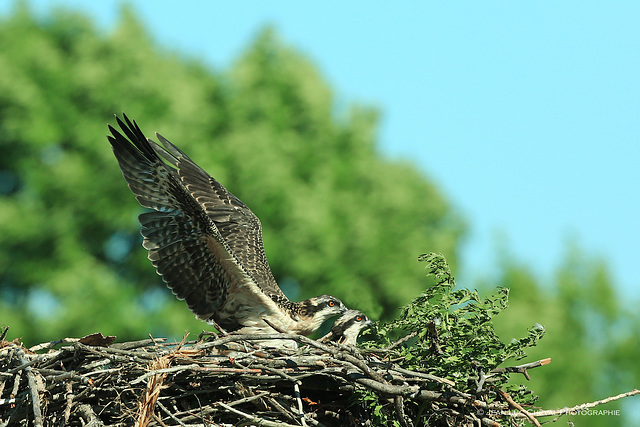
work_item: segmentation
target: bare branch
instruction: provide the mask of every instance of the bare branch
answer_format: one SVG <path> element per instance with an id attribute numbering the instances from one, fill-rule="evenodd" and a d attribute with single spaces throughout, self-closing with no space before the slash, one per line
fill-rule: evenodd
<path id="1" fill-rule="evenodd" d="M 104 422 L 103 424 L 96 415 L 92 407 L 88 404 L 85 404 L 78 406 L 77 411 L 80 415 L 86 422 L 85 427 L 100 427 L 104 426 Z"/>
<path id="2" fill-rule="evenodd" d="M 243 417 L 257 425 L 268 427 L 298 427 L 287 423 L 279 422 L 275 422 L 252 415 L 243 412 L 235 409 L 221 402 L 216 403 L 226 409 Z"/>
<path id="3" fill-rule="evenodd" d="M 537 417 L 556 416 L 560 415 L 576 413 L 580 411 L 589 409 L 591 408 L 627 397 L 638 395 L 640 394 L 640 389 L 635 389 L 633 390 L 593 402 L 581 404 L 571 407 L 567 407 L 559 409 L 551 410 L 544 410 L 536 411 L 534 415 Z"/>
<path id="4" fill-rule="evenodd" d="M 40 388 L 35 375 L 29 363 L 25 359 L 25 352 L 20 348 L 15 348 L 14 352 L 27 375 L 28 380 L 29 392 L 31 398 L 32 408 L 34 418 L 33 422 L 36 427 L 43 427 L 43 422 L 40 395 Z"/>
<path id="5" fill-rule="evenodd" d="M 384 349 L 385 351 L 389 351 L 405 342 L 414 337 L 418 334 L 414 331 L 391 344 Z"/>
<path id="6" fill-rule="evenodd" d="M 531 378 L 526 370 L 546 365 L 551 363 L 551 358 L 547 358 L 536 361 L 516 366 L 496 368 L 491 371 L 491 373 L 505 373 L 503 372 L 512 373 L 522 373 L 528 381 Z"/>
<path id="7" fill-rule="evenodd" d="M 518 410 L 532 422 L 536 427 L 541 427 L 540 422 L 531 414 L 520 405 L 516 402 L 513 399 L 509 394 L 502 390 L 497 390 L 500 394 L 512 407 Z"/>

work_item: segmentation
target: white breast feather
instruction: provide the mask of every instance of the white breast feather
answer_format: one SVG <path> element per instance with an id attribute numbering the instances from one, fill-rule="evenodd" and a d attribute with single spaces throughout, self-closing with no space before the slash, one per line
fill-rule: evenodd
<path id="1" fill-rule="evenodd" d="M 237 261 L 234 257 L 229 255 L 222 245 L 213 238 L 208 238 L 207 243 L 210 250 L 222 265 L 226 278 L 231 285 L 228 290 L 226 301 L 224 305 L 216 315 L 220 319 L 235 318 L 243 327 L 235 332 L 241 334 L 271 334 L 277 332 L 262 319 L 267 318 L 272 324 L 284 331 L 290 331 L 296 328 L 296 322 L 286 313 L 269 297 L 263 292 Z M 276 340 L 272 342 L 261 341 L 260 344 L 278 347 L 291 347 L 291 343 L 296 346 L 295 342 L 290 343 L 283 340 Z"/>

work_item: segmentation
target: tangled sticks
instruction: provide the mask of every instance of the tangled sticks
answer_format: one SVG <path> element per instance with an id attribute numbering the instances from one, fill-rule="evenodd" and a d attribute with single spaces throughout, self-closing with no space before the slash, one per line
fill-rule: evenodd
<path id="1" fill-rule="evenodd" d="M 169 344 L 163 338 L 113 344 L 113 338 L 95 334 L 81 339 L 67 338 L 26 349 L 15 341 L 0 341 L 0 425 L 71 426 L 120 426 L 173 425 L 188 426 L 250 424 L 269 426 L 312 425 L 361 425 L 371 419 L 374 408 L 366 401 L 373 395 L 380 404 L 390 407 L 401 426 L 413 425 L 416 406 L 422 408 L 422 419 L 436 413 L 441 421 L 459 425 L 499 425 L 505 414 L 519 421 L 531 416 L 524 408 L 515 409 L 508 401 L 488 403 L 473 396 L 456 390 L 452 381 L 425 373 L 406 370 L 391 361 L 393 350 L 370 350 L 318 342 L 299 335 L 277 334 L 267 336 L 235 335 Z M 298 350 L 272 350 L 258 347 L 253 341 L 266 339 L 296 340 L 301 345 Z M 565 408 L 545 415 L 560 415 L 576 408 Z M 512 372 L 523 372 L 542 363 L 521 368 L 513 367 Z M 638 394 L 637 390 L 624 395 Z"/>

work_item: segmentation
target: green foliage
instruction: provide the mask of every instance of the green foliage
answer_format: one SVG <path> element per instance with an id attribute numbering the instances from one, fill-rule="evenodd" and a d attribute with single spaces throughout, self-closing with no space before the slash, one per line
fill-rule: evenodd
<path id="1" fill-rule="evenodd" d="M 637 367 L 637 355 L 640 350 L 638 335 L 637 311 L 631 312 L 619 305 L 619 298 L 615 294 L 613 282 L 602 259 L 584 254 L 573 241 L 568 243 L 565 257 L 560 261 L 555 273 L 550 279 L 542 280 L 526 267 L 506 254 L 500 254 L 503 264 L 499 274 L 478 284 L 481 289 L 489 292 L 497 283 L 510 289 L 509 308 L 495 318 L 495 325 L 498 335 L 508 340 L 519 335 L 524 328 L 535 322 L 544 323 L 546 334 L 543 346 L 530 349 L 529 356 L 535 359 L 551 358 L 552 364 L 531 372 L 535 390 L 540 397 L 538 405 L 545 408 L 559 408 L 597 400 L 636 388 L 640 377 Z M 621 416 L 580 416 L 575 425 L 596 426 L 616 426 L 630 425 L 631 410 L 624 406 L 627 402 L 612 402 L 601 408 L 610 410 L 621 409 Z M 522 376 L 516 376 L 512 379 L 514 386 L 528 383 Z"/>
<path id="2" fill-rule="evenodd" d="M 494 295 L 481 299 L 476 291 L 465 289 L 454 290 L 455 283 L 445 259 L 441 254 L 431 253 L 420 257 L 420 261 L 425 262 L 428 275 L 435 277 L 435 284 L 404 307 L 399 318 L 381 326 L 378 333 L 386 337 L 400 333 L 404 336 L 414 335 L 400 350 L 405 368 L 423 371 L 455 381 L 459 390 L 471 393 L 477 392 L 479 375 L 487 374 L 499 365 L 510 359 L 519 360 L 526 356 L 525 349 L 535 346 L 537 342 L 544 334 L 544 329 L 538 325 L 529 329 L 526 336 L 506 344 L 501 341 L 494 329 L 493 318 L 507 308 L 509 289 L 499 288 Z M 496 387 L 504 385 L 507 379 L 506 375 L 501 381 L 492 381 Z M 385 345 L 389 345 L 388 340 L 384 340 Z"/>
<path id="3" fill-rule="evenodd" d="M 393 404 L 389 401 L 381 402 L 379 396 L 371 390 L 363 388 L 360 388 L 355 390 L 350 400 L 352 408 L 364 406 L 366 412 L 363 415 L 372 426 L 388 426 L 399 427 L 400 425 L 396 417 L 393 416 Z"/>
<path id="4" fill-rule="evenodd" d="M 481 299 L 477 292 L 464 289 L 455 290 L 455 282 L 444 256 L 435 252 L 420 256 L 419 260 L 426 263 L 427 274 L 435 279 L 435 283 L 419 296 L 402 308 L 400 316 L 369 333 L 375 339 L 368 345 L 386 349 L 394 343 L 402 342 L 395 349 L 398 354 L 393 356 L 403 368 L 426 373 L 454 381 L 457 390 L 488 402 L 498 399 L 497 390 L 506 390 L 520 405 L 532 405 L 538 397 L 522 385 L 511 384 L 509 375 L 505 373 L 491 373 L 493 369 L 509 360 L 520 360 L 526 356 L 525 351 L 534 347 L 544 334 L 544 328 L 538 325 L 531 327 L 523 338 L 503 343 L 494 330 L 494 318 L 508 307 L 508 289 L 500 287 L 494 295 Z M 380 401 L 375 394 L 362 391 L 358 396 L 368 407 L 376 425 L 389 425 L 394 418 L 394 406 Z M 426 420 L 422 420 L 420 414 L 425 408 L 417 407 L 412 409 L 416 425 L 426 424 Z M 428 410 L 431 421 L 435 421 L 433 412 Z"/>
<path id="5" fill-rule="evenodd" d="M 124 7 L 118 26 L 104 35 L 84 16 L 60 10 L 38 20 L 22 2 L 11 15 L 0 20 L 0 230 L 0 323 L 10 325 L 10 336 L 22 336 L 28 345 L 63 336 L 79 336 L 97 331 L 117 335 L 119 339 L 136 339 L 149 334 L 181 337 L 186 329 L 198 333 L 204 326 L 164 286 L 142 249 L 137 217 L 142 211 L 124 182 L 106 138 L 106 123 L 114 123 L 113 114 L 123 111 L 136 120 L 149 137 L 157 130 L 174 142 L 253 209 L 262 220 L 267 254 L 276 277 L 291 298 L 298 299 L 329 292 L 374 318 L 390 318 L 423 287 L 420 271 L 409 261 L 425 244 L 454 258 L 464 226 L 441 193 L 411 165 L 382 158 L 375 148 L 377 111 L 358 105 L 338 116 L 331 89 L 308 60 L 282 43 L 271 28 L 261 33 L 229 70 L 212 71 L 198 61 L 158 48 L 130 10 Z"/>

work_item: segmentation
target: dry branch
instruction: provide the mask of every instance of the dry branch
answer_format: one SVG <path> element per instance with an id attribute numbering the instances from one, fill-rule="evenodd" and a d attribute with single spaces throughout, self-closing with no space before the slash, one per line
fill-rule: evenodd
<path id="1" fill-rule="evenodd" d="M 528 373 L 528 369 L 544 366 L 551 363 L 551 358 L 547 358 L 536 361 L 516 366 L 495 368 L 490 373 L 522 373 L 528 381 L 530 377 Z"/>
<path id="2" fill-rule="evenodd" d="M 535 417 L 543 417 L 556 416 L 570 414 L 575 414 L 581 411 L 587 410 L 595 407 L 601 405 L 625 398 L 637 395 L 640 395 L 640 389 L 635 389 L 630 391 L 592 402 L 576 405 L 572 407 L 568 407 L 552 410 L 541 410 L 535 411 Z"/>

